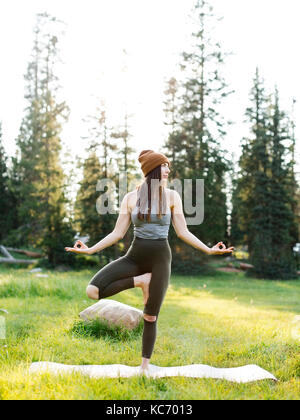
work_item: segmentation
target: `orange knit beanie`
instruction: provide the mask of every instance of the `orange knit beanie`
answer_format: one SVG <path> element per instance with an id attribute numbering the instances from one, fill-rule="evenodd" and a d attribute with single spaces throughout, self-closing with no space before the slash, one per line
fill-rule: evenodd
<path id="1" fill-rule="evenodd" d="M 170 166 L 170 162 L 168 158 L 164 155 L 160 153 L 157 153 L 152 150 L 143 150 L 140 154 L 138 158 L 138 159 L 141 164 L 141 168 L 145 176 L 151 171 L 155 168 L 161 164 L 166 163 Z"/>

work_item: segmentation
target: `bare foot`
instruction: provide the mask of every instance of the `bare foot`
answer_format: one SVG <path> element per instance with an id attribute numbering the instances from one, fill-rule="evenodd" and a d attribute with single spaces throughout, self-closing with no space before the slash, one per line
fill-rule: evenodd
<path id="1" fill-rule="evenodd" d="M 144 376 L 149 377 L 150 371 L 149 373 L 149 369 L 150 368 L 146 367 L 139 366 L 139 369 L 138 374 L 141 375 L 146 375 Z"/>
<path id="2" fill-rule="evenodd" d="M 145 305 L 149 297 L 149 285 L 151 280 L 152 274 L 153 273 L 146 273 L 142 275 L 141 275 L 135 278 L 137 279 L 136 286 L 141 288 L 143 293 L 143 301 L 144 305 Z"/>

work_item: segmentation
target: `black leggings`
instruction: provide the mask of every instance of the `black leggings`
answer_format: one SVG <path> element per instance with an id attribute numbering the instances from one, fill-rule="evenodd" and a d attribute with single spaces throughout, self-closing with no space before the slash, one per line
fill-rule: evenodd
<path id="1" fill-rule="evenodd" d="M 107 264 L 97 273 L 93 277 L 89 284 L 95 286 L 99 289 L 99 298 L 106 298 L 127 289 L 134 288 L 134 277 L 148 272 L 152 273 L 151 281 L 149 287 L 149 297 L 142 313 L 152 316 L 156 316 L 156 322 L 151 322 L 144 320 L 144 325 L 142 345 L 142 357 L 150 359 L 152 354 L 156 338 L 157 330 L 157 320 L 164 297 L 168 288 L 171 271 L 171 267 L 172 255 L 170 246 L 167 238 L 163 239 L 148 239 L 140 238 L 135 236 L 126 254 L 118 259 Z"/>

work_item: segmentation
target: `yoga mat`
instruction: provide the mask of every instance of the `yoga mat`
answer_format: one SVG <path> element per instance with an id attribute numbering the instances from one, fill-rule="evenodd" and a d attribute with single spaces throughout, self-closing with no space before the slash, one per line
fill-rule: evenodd
<path id="1" fill-rule="evenodd" d="M 149 364 L 148 371 L 141 371 L 140 366 L 134 367 L 120 364 L 104 365 L 67 365 L 50 362 L 36 362 L 31 364 L 29 371 L 31 374 L 49 372 L 55 374 L 60 374 L 76 372 L 86 375 L 92 378 L 111 377 L 109 378 L 124 377 L 130 377 L 144 373 L 148 377 L 157 378 L 166 377 L 181 376 L 195 378 L 206 378 L 223 379 L 234 382 L 243 383 L 265 379 L 278 380 L 272 374 L 256 365 L 247 365 L 239 367 L 229 368 L 217 368 L 201 364 L 195 364 L 183 366 L 167 367 L 160 367 L 155 365 Z"/>

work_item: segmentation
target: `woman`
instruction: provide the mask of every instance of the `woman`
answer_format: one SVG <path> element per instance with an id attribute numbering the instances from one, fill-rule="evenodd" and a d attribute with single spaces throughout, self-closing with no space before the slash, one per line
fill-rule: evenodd
<path id="1" fill-rule="evenodd" d="M 123 238 L 132 222 L 134 226 L 134 238 L 126 254 L 104 266 L 91 280 L 86 291 L 89 298 L 97 300 L 111 296 L 129 288 L 138 287 L 142 289 L 144 300 L 144 326 L 142 342 L 142 357 L 141 370 L 147 369 L 153 350 L 157 332 L 157 320 L 164 297 L 168 287 L 171 270 L 172 255 L 168 240 L 168 232 L 171 219 L 177 235 L 185 242 L 209 255 L 229 253 L 233 251 L 234 247 L 227 248 L 221 241 L 210 249 L 188 230 L 184 216 L 180 196 L 176 191 L 166 188 L 167 180 L 170 169 L 170 161 L 165 155 L 149 150 L 143 150 L 140 154 L 138 159 L 145 177 L 144 182 L 134 191 L 127 193 L 122 200 L 120 213 L 113 231 L 90 249 L 78 239 L 73 248 L 65 247 L 66 251 L 91 254 L 98 252 L 114 244 Z"/>

